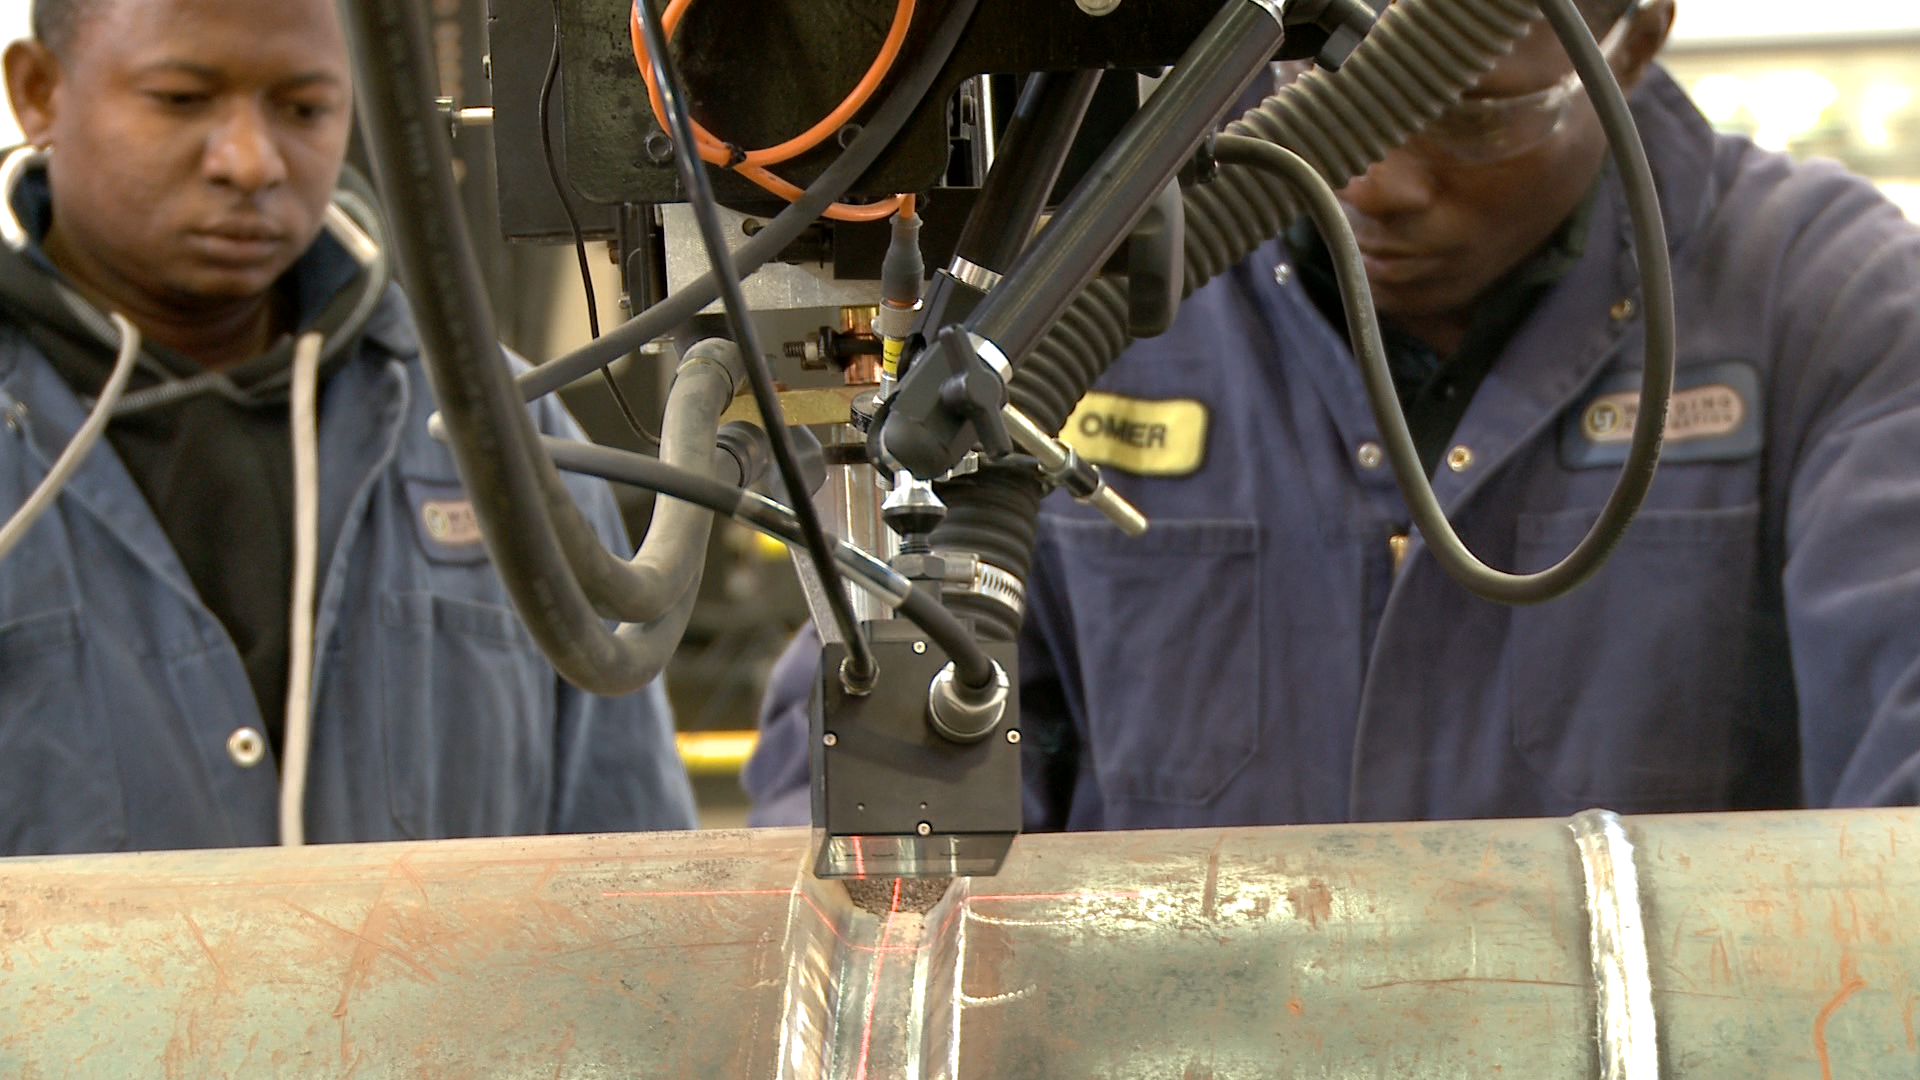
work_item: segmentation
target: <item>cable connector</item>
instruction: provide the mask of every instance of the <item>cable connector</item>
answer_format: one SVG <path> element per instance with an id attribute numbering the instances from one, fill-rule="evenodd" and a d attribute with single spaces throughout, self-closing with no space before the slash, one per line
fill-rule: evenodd
<path id="1" fill-rule="evenodd" d="M 955 664 L 947 663 L 929 684 L 927 717 L 929 723 L 939 735 L 953 742 L 965 744 L 976 743 L 988 737 L 1003 721 L 1011 693 L 1010 680 L 1005 670 L 997 661 L 992 666 L 993 679 L 986 687 L 966 687 L 959 679 Z"/>

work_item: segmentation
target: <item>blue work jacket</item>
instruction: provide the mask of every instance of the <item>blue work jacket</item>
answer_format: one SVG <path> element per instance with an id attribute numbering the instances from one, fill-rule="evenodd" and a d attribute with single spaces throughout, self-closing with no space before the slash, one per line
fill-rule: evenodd
<path id="1" fill-rule="evenodd" d="M 691 828 L 694 809 L 661 686 L 615 700 L 585 694 L 559 680 L 516 617 L 484 550 L 460 516 L 466 501 L 449 452 L 426 435 L 431 399 L 410 315 L 399 291 L 391 286 L 363 332 L 358 351 L 323 387 L 320 416 L 321 551 L 306 835 L 316 843 L 532 833 Z M 236 732 L 264 729 L 240 655 L 217 618 L 201 602 L 138 487 L 104 440 L 94 448 L 53 508 L 0 565 L 0 855 L 271 844 L 277 840 L 278 770 L 271 754 L 257 759 Z M 0 325 L 0 516 L 21 505 L 82 422 L 86 409 L 23 333 Z M 568 478 L 574 494 L 611 548 L 626 543 L 610 492 L 602 482 Z M 531 407 L 547 433 L 578 437 L 560 405 L 550 397 Z"/>
<path id="2" fill-rule="evenodd" d="M 1680 368 L 1665 457 L 1642 512 L 1604 569 L 1568 597 L 1515 609 L 1474 598 L 1449 578 L 1410 527 L 1347 343 L 1304 293 L 1283 246 L 1274 242 L 1188 299 L 1168 334 L 1135 344 L 1097 384 L 1104 397 L 1068 425 L 1094 453 L 1137 463 L 1106 474 L 1153 522 L 1137 539 L 1057 494 L 1044 503 L 1020 652 L 1028 827 L 1089 829 L 1568 814 L 1597 804 L 1631 812 L 1910 802 L 1920 796 L 1920 232 L 1867 183 L 1828 163 L 1799 164 L 1711 131 L 1676 83 L 1655 71 L 1634 96 L 1635 114 L 1657 178 L 1676 272 Z M 1620 182 L 1609 174 L 1599 188 L 1585 252 L 1541 301 L 1479 386 L 1432 481 L 1452 523 L 1475 553 L 1501 569 L 1536 571 L 1563 557 L 1588 530 L 1619 474 L 1643 355 L 1642 303 Z M 763 820 L 805 818 L 804 665 L 791 656 L 767 709 L 765 746 L 748 774 Z M 1199 430 L 1198 459 L 1168 450 Z"/>

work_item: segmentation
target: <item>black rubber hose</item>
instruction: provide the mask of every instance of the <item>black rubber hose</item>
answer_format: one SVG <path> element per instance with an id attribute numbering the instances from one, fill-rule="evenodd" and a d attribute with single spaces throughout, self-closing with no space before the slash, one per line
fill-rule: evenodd
<path id="1" fill-rule="evenodd" d="M 1194 146 L 1250 84 L 1285 37 L 1276 9 L 1262 4 L 1242 2 L 1226 4 L 1182 56 L 1180 62 L 1070 194 L 1047 229 L 1027 248 L 1006 278 L 985 297 L 966 320 L 967 329 L 995 343 L 1010 359 L 1029 353 L 1123 241 L 1130 226 L 1190 158 Z M 887 431 L 884 445 L 894 450 L 893 431 Z M 912 396 L 903 379 L 903 395 Z"/>
<path id="2" fill-rule="evenodd" d="M 948 515 L 930 538 L 934 549 L 972 554 L 1016 576 L 1023 584 L 1028 579 L 1036 539 L 1038 508 L 1046 492 L 1036 469 L 989 465 L 976 474 L 937 484 L 937 492 L 948 505 Z M 958 614 L 972 618 L 977 632 L 986 640 L 1012 641 L 1019 632 L 1022 614 L 986 594 L 949 592 L 945 596 L 947 605 Z M 956 516 L 955 507 L 965 508 Z"/>
<path id="3" fill-rule="evenodd" d="M 957 256 L 995 273 L 1007 272 L 1032 234 L 1103 77 L 1101 70 L 1044 72 L 1031 75 L 999 144 L 999 153 L 981 189 L 954 251 Z"/>
<path id="4" fill-rule="evenodd" d="M 668 464 L 658 459 L 613 448 L 544 436 L 540 442 L 555 463 L 563 469 L 651 490 L 728 516 L 794 546 L 804 544 L 803 530 L 791 509 L 759 495 Z M 834 557 L 849 577 L 916 625 L 953 661 L 962 684 L 987 685 L 994 677 L 993 663 L 964 625 L 933 596 L 870 555 L 836 537 Z"/>
<path id="5" fill-rule="evenodd" d="M 1403 0 L 1388 7 L 1352 56 L 1337 71 L 1311 70 L 1228 127 L 1229 132 L 1265 138 L 1295 150 L 1337 187 L 1365 170 L 1433 118 L 1491 68 L 1527 30 L 1536 12 L 1528 0 Z M 1103 278 L 1086 287 L 1028 356 L 1018 358 L 1010 396 L 1043 429 L 1056 434 L 1079 400 L 1129 344 L 1125 283 Z M 1186 291 L 1188 295 L 1287 227 L 1298 216 L 1298 203 L 1285 184 L 1255 168 L 1227 165 L 1213 181 L 1186 193 Z M 932 540 L 936 547 L 975 552 L 1024 581 L 1030 567 L 1030 543 L 1018 560 L 1006 556 L 1036 529 L 1032 516 L 1010 517 L 1007 509 L 1039 501 L 1007 492 L 992 498 L 988 490 L 1036 486 L 1032 477 L 984 470 L 966 488 L 941 488 L 950 512 Z M 1021 616 L 988 597 L 954 597 L 955 607 L 973 615 L 983 631 L 1017 625 Z"/>
<path id="6" fill-rule="evenodd" d="M 1354 353 L 1359 360 L 1369 401 L 1404 499 L 1423 539 L 1447 573 L 1478 597 L 1511 605 L 1538 604 L 1564 595 L 1596 573 L 1624 536 L 1651 486 L 1659 461 L 1664 423 L 1636 423 L 1626 461 L 1605 506 L 1583 539 L 1564 559 L 1541 571 L 1516 575 L 1493 569 L 1475 557 L 1455 533 L 1426 475 L 1398 400 L 1359 247 L 1334 190 L 1311 165 L 1286 149 L 1258 139 L 1224 135 L 1215 145 L 1218 159 L 1270 170 L 1295 189 L 1333 256 Z M 1670 259 L 1653 175 L 1624 95 L 1588 25 L 1571 0 L 1539 0 L 1582 78 L 1604 129 L 1622 180 L 1632 220 L 1646 313 L 1645 350 L 1637 416 L 1665 418 L 1671 394 L 1675 355 L 1675 318 Z"/>
<path id="7" fill-rule="evenodd" d="M 951 0 L 926 45 L 847 149 L 806 188 L 802 196 L 784 209 L 733 254 L 737 272 L 749 275 L 781 252 L 854 184 L 890 145 L 937 81 L 972 16 L 979 0 Z M 541 397 L 605 366 L 681 325 L 719 297 L 719 285 L 710 273 L 681 288 L 591 343 L 521 374 L 517 382 L 526 401 Z"/>
<path id="8" fill-rule="evenodd" d="M 650 643 L 617 639 L 597 615 L 574 576 L 543 503 L 547 484 L 561 484 L 549 459 L 537 452 L 537 435 L 494 333 L 486 294 L 461 215 L 444 120 L 435 104 L 434 66 L 427 22 L 416 0 L 365 0 L 341 6 L 353 52 L 356 87 L 380 193 L 389 212 L 397 264 L 405 276 L 430 381 L 451 438 L 451 447 L 493 563 L 533 639 L 563 677 L 591 693 L 616 694 L 638 690 L 652 680 Z"/>
<path id="9" fill-rule="evenodd" d="M 1124 281 L 1105 278 L 1094 281 L 1016 373 L 1009 390 L 1012 403 L 1047 431 L 1057 433 L 1084 392 L 1105 368 L 1098 358 L 1117 355 L 1127 342 L 1128 293 Z M 992 466 L 937 486 L 949 513 L 930 538 L 935 549 L 972 553 L 1024 581 L 1028 579 L 1036 535 L 1038 507 L 1045 491 L 1036 470 Z M 1018 633 L 1022 616 L 991 596 L 949 593 L 948 604 L 957 612 L 972 617 L 979 632 L 991 640 L 1012 640 Z"/>
<path id="10" fill-rule="evenodd" d="M 1227 133 L 1255 137 L 1284 146 L 1307 160 L 1336 188 L 1363 172 L 1434 118 L 1506 53 L 1538 15 L 1530 0 L 1410 0 L 1388 7 L 1358 49 L 1338 71 L 1311 70 L 1227 127 Z M 1187 292 L 1191 292 L 1246 257 L 1254 247 L 1284 230 L 1299 214 L 1299 205 L 1288 187 L 1260 169 L 1224 166 L 1213 182 L 1191 189 L 1186 196 Z"/>

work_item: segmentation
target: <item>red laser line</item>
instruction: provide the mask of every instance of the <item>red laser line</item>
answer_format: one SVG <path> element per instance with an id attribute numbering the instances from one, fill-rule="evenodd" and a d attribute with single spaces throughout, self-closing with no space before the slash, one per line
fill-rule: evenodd
<path id="1" fill-rule="evenodd" d="M 874 1014 L 880 985 L 881 968 L 885 957 L 876 955 L 870 978 L 869 998 L 866 1008 L 860 1055 L 854 1080 L 866 1080 Z M 903 879 L 895 878 L 890 909 L 882 931 L 878 952 L 884 951 L 895 915 L 898 911 Z"/>
<path id="2" fill-rule="evenodd" d="M 1096 892 L 1045 894 L 999 894 L 977 895 L 970 898 L 972 902 L 1053 901 L 1111 899 L 1143 899 L 1147 894 L 1141 891 L 1130 892 Z"/>
<path id="3" fill-rule="evenodd" d="M 644 891 L 604 890 L 601 895 L 605 898 L 707 898 L 749 896 L 796 896 L 804 902 L 843 946 L 856 952 L 873 953 L 916 953 L 931 948 L 932 941 L 917 945 L 873 946 L 853 942 L 841 933 L 831 917 L 803 890 L 789 889 L 728 890 L 664 890 Z M 1144 894 L 1122 894 L 994 895 L 970 898 L 969 902 L 977 900 L 1043 900 L 1092 898 L 1101 896 L 1136 897 Z M 964 909 L 964 905 L 954 905 L 933 935 L 937 939 Z"/>
<path id="4" fill-rule="evenodd" d="M 824 925 L 843 946 L 854 951 L 868 953 L 912 953 L 920 951 L 929 946 L 921 945 L 906 945 L 890 947 L 881 947 L 859 944 L 848 939 L 835 925 L 832 919 L 805 892 L 795 892 L 814 912 Z"/>
<path id="5" fill-rule="evenodd" d="M 654 897 L 687 898 L 777 895 L 788 895 L 793 889 L 738 890 L 673 890 L 651 891 L 602 891 L 603 898 L 626 897 Z"/>

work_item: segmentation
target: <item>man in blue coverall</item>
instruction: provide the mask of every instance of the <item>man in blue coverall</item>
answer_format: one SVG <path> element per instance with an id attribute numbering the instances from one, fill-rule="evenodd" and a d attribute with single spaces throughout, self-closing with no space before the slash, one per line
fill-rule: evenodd
<path id="1" fill-rule="evenodd" d="M 20 506 L 80 425 L 114 362 L 117 340 L 103 313 L 121 312 L 140 328 L 146 351 L 110 426 L 56 503 L 0 565 L 0 854 L 273 844 L 287 697 L 294 537 L 288 360 L 296 337 L 320 334 L 318 562 L 305 837 L 320 841 L 692 827 L 693 806 L 660 687 L 619 699 L 594 698 L 560 682 L 517 620 L 487 558 L 449 453 L 426 435 L 432 405 L 408 308 L 379 257 L 380 226 L 364 182 L 341 171 L 352 119 L 347 49 L 330 0 L 37 0 L 34 39 L 6 51 L 7 86 L 24 131 L 45 162 L 24 159 L 0 206 L 0 520 Z M 627 543 L 608 489 L 574 479 L 574 494 L 611 547 Z M 533 407 L 541 429 L 576 434 L 552 399 Z"/>
<path id="2" fill-rule="evenodd" d="M 1028 827 L 1085 829 L 1569 814 L 1599 804 L 1625 813 L 1920 802 L 1920 232 L 1869 185 L 1829 163 L 1799 164 L 1714 132 L 1654 59 L 1673 17 L 1673 0 L 1583 2 L 1631 99 L 1657 182 L 1677 278 L 1679 366 L 1662 465 L 1642 513 L 1601 573 L 1564 599 L 1516 610 L 1476 599 L 1447 577 L 1409 525 L 1350 353 L 1325 251 L 1311 231 L 1296 229 L 1191 296 L 1168 334 L 1134 345 L 1103 378 L 1064 431 L 1154 523 L 1135 539 L 1058 495 L 1044 506 L 1020 654 Z M 1467 544 L 1495 567 L 1531 572 L 1562 558 L 1593 523 L 1625 456 L 1643 352 L 1642 306 L 1622 192 L 1590 103 L 1566 81 L 1570 63 L 1542 26 L 1437 125 L 1343 190 L 1384 323 L 1400 397 L 1441 501 Z M 805 821 L 804 701 L 811 657 L 791 654 L 783 665 L 748 779 L 761 821 Z M 1116 435 L 1139 423 L 1166 424 L 1169 438 L 1144 448 Z"/>

